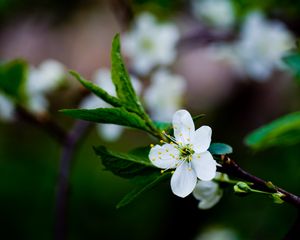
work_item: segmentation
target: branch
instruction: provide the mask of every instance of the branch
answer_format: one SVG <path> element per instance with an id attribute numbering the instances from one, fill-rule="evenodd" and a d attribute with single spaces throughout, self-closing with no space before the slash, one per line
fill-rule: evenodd
<path id="1" fill-rule="evenodd" d="M 55 208 L 55 239 L 62 240 L 67 238 L 67 232 L 68 226 L 67 227 L 68 204 L 68 200 L 70 188 L 69 180 L 72 160 L 78 144 L 83 137 L 87 132 L 87 128 L 90 126 L 90 122 L 80 121 L 76 121 L 68 135 L 66 137 L 63 146 L 60 162 L 59 178 L 57 188 L 57 192 Z"/>
<path id="2" fill-rule="evenodd" d="M 19 118 L 24 120 L 29 123 L 39 127 L 55 139 L 58 143 L 63 144 L 64 140 L 65 139 L 67 134 L 66 134 L 65 130 L 61 127 L 47 115 L 43 116 L 40 117 L 31 113 L 21 106 L 17 106 L 17 110 L 16 111 Z"/>
<path id="3" fill-rule="evenodd" d="M 236 177 L 245 181 L 253 183 L 253 185 L 251 185 L 251 188 L 271 193 L 275 193 L 278 192 L 283 194 L 282 199 L 283 200 L 293 205 L 299 209 L 300 209 L 300 197 L 297 196 L 285 190 L 274 185 L 270 181 L 266 181 L 251 174 L 242 169 L 236 162 L 225 155 L 223 155 L 221 159 L 221 163 L 222 165 L 223 166 L 219 167 L 219 171 L 226 173 L 232 176 Z"/>

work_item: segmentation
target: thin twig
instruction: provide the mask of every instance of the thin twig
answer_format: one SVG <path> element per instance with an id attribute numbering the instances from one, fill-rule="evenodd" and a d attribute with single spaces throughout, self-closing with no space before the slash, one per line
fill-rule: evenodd
<path id="1" fill-rule="evenodd" d="M 57 189 L 55 216 L 55 240 L 63 240 L 67 238 L 68 224 L 67 225 L 68 207 L 68 203 L 70 187 L 69 180 L 72 162 L 73 157 L 79 142 L 87 132 L 87 129 L 90 124 L 89 122 L 81 121 L 76 121 L 68 135 L 66 137 L 64 142 L 61 156 L 60 160 L 60 164 L 59 177 Z"/>
<path id="2" fill-rule="evenodd" d="M 29 123 L 39 127 L 55 139 L 58 143 L 63 144 L 67 134 L 64 129 L 57 124 L 54 120 L 49 117 L 51 116 L 45 115 L 41 116 L 35 115 L 26 110 L 25 108 L 21 106 L 17 106 L 17 110 L 16 111 L 18 118 L 24 120 Z"/>
<path id="3" fill-rule="evenodd" d="M 281 197 L 284 201 L 289 203 L 300 209 L 300 197 L 293 194 L 283 189 L 276 186 L 269 181 L 266 181 L 247 172 L 240 167 L 235 161 L 231 159 L 227 156 L 222 156 L 222 167 L 219 168 L 219 171 L 229 174 L 231 176 L 236 177 L 242 180 L 253 183 L 253 185 L 251 185 L 251 188 L 271 193 L 277 193 L 275 192 L 281 193 L 284 195 Z"/>

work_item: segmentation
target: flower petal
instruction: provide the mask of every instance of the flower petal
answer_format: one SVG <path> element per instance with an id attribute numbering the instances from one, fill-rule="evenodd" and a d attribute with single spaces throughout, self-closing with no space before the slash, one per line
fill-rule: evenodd
<path id="1" fill-rule="evenodd" d="M 193 136 L 191 144 L 192 142 L 193 146 L 193 150 L 197 153 L 205 152 L 209 148 L 211 141 L 212 129 L 208 126 L 203 126 L 196 130 Z"/>
<path id="2" fill-rule="evenodd" d="M 216 173 L 216 166 L 217 164 L 210 153 L 211 152 L 205 151 L 207 152 L 201 153 L 202 154 L 197 153 L 192 156 L 192 161 L 191 161 L 193 169 L 194 169 L 199 179 L 205 181 L 209 181 L 213 179 L 215 177 Z"/>
<path id="3" fill-rule="evenodd" d="M 208 209 L 212 207 L 219 202 L 223 194 L 223 190 L 218 187 L 220 186 L 216 183 L 212 181 L 198 181 L 198 182 L 193 192 L 194 197 L 199 200 L 200 200 L 198 207 L 201 209 Z"/>
<path id="4" fill-rule="evenodd" d="M 187 162 L 183 162 L 175 171 L 171 179 L 171 188 L 174 194 L 178 196 L 183 198 L 190 194 L 196 186 L 197 178 L 195 171 L 191 168 Z"/>
<path id="5" fill-rule="evenodd" d="M 172 145 L 170 144 L 165 144 L 161 146 L 160 145 L 156 145 L 152 148 L 151 149 L 149 154 L 149 158 L 151 161 L 154 166 L 164 169 L 175 168 L 179 158 L 179 150 Z"/>
<path id="6" fill-rule="evenodd" d="M 174 135 L 176 140 L 179 144 L 183 144 L 185 145 L 189 143 L 190 143 L 192 135 L 193 137 L 195 130 L 195 128 L 194 123 L 191 116 L 189 112 L 185 110 L 178 110 L 173 116 L 173 121 Z"/>

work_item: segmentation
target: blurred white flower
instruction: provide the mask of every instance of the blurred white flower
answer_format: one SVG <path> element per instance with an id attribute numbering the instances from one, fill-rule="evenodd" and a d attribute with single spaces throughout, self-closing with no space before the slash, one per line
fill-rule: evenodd
<path id="1" fill-rule="evenodd" d="M 209 209 L 211 208 L 219 202 L 223 194 L 223 190 L 219 187 L 219 184 L 214 181 L 198 181 L 195 188 L 193 192 L 194 197 L 198 200 L 200 201 L 198 205 L 199 210 L 200 209 Z M 217 179 L 224 178 L 228 179 L 228 175 L 224 174 L 217 173 L 214 179 Z"/>
<path id="2" fill-rule="evenodd" d="M 239 238 L 236 232 L 233 230 L 232 229 L 218 226 L 216 227 L 211 227 L 205 230 L 200 235 L 195 238 L 197 240 L 238 240 Z"/>
<path id="3" fill-rule="evenodd" d="M 235 15 L 233 6 L 231 1 L 229 0 L 193 0 L 192 3 L 192 9 L 194 16 L 200 19 L 205 21 L 209 24 L 215 27 L 222 28 L 227 28 L 233 25 L 235 20 Z"/>
<path id="4" fill-rule="evenodd" d="M 160 65 L 168 65 L 174 62 L 176 55 L 176 44 L 179 38 L 179 31 L 175 24 L 169 23 L 159 23 L 154 16 L 149 13 L 144 13 L 137 18 L 132 30 L 123 35 L 123 51 L 131 60 L 133 68 L 138 74 L 145 75 L 149 73 L 155 66 Z"/>
<path id="5" fill-rule="evenodd" d="M 172 74 L 165 69 L 160 69 L 154 73 L 151 79 L 151 83 L 145 92 L 144 97 L 144 101 L 150 112 L 151 117 L 155 120 L 160 121 L 171 121 L 172 117 L 176 110 L 180 108 L 182 104 L 183 96 L 186 90 L 187 85 L 185 79 L 181 76 Z"/>
<path id="6" fill-rule="evenodd" d="M 267 21 L 262 14 L 258 12 L 252 12 L 247 17 L 242 27 L 241 35 L 236 47 L 238 52 L 238 55 L 241 60 L 245 73 L 258 81 L 264 81 L 270 76 L 274 68 L 283 66 L 280 60 L 284 53 L 292 48 L 294 44 L 294 40 L 292 35 L 282 22 L 276 21 Z"/>
<path id="7" fill-rule="evenodd" d="M 176 169 L 171 178 L 171 188 L 174 194 L 183 198 L 190 194 L 194 189 L 198 178 L 201 180 L 208 181 L 212 180 L 216 174 L 216 162 L 209 151 L 207 151 L 210 145 L 212 132 L 211 128 L 207 126 L 203 126 L 196 130 L 191 116 L 189 112 L 185 110 L 178 110 L 173 117 L 173 126 L 175 138 L 168 136 L 172 142 L 163 144 L 162 146 L 156 145 L 152 147 L 149 154 L 149 158 L 153 165 L 164 170 Z"/>
<path id="8" fill-rule="evenodd" d="M 109 69 L 100 69 L 95 72 L 93 77 L 94 83 L 103 89 L 112 96 L 116 96 L 116 90 L 111 78 L 111 73 Z M 110 141 L 114 141 L 119 138 L 122 133 L 124 129 L 122 126 L 111 124 L 97 124 L 97 131 L 105 140 Z M 82 108 L 87 109 L 104 108 L 108 108 L 112 106 L 95 95 L 91 94 L 82 100 L 79 107 Z M 134 76 L 130 76 L 134 89 L 138 95 L 141 93 L 142 87 L 141 83 Z"/>
<path id="9" fill-rule="evenodd" d="M 50 92 L 57 88 L 65 76 L 65 69 L 64 65 L 57 61 L 52 59 L 44 60 L 38 67 L 30 67 L 28 78 L 26 82 L 25 89 L 28 97 L 27 108 L 31 111 L 35 113 L 42 113 L 46 111 L 49 104 L 47 99 L 45 95 Z"/>
<path id="10" fill-rule="evenodd" d="M 30 94 L 43 93 L 47 93 L 53 91 L 61 82 L 65 75 L 65 69 L 64 65 L 57 61 L 52 59 L 49 59 L 44 61 L 37 67 L 31 67 L 27 83 L 27 92 Z"/>
<path id="11" fill-rule="evenodd" d="M 4 121 L 10 121 L 14 119 L 14 115 L 15 107 L 13 102 L 9 98 L 4 95 L 0 93 L 0 119 Z"/>

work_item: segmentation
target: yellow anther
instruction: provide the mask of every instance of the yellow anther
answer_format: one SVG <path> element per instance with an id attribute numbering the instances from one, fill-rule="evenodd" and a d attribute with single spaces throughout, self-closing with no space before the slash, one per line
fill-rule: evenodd
<path id="1" fill-rule="evenodd" d="M 158 152 L 159 155 L 163 154 L 161 153 L 163 152 Z"/>
<path id="2" fill-rule="evenodd" d="M 150 147 L 153 148 L 154 146 L 154 144 L 150 144 Z"/>
<path id="3" fill-rule="evenodd" d="M 174 174 L 175 171 L 171 171 L 171 174 Z"/>
<path id="4" fill-rule="evenodd" d="M 162 175 L 164 172 L 164 170 L 159 171 L 161 172 Z"/>
<path id="5" fill-rule="evenodd" d="M 163 129 L 162 133 L 165 134 L 165 131 Z"/>
<path id="6" fill-rule="evenodd" d="M 166 152 L 169 152 L 168 148 L 167 150 L 166 148 Z"/>
<path id="7" fill-rule="evenodd" d="M 188 168 L 188 171 L 191 171 L 192 169 L 193 168 Z"/>
<path id="8" fill-rule="evenodd" d="M 164 141 L 162 140 L 160 140 L 160 143 L 164 143 Z"/>

